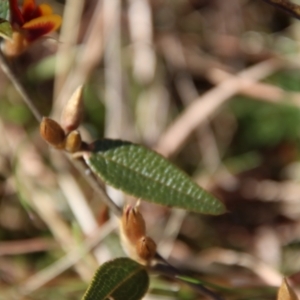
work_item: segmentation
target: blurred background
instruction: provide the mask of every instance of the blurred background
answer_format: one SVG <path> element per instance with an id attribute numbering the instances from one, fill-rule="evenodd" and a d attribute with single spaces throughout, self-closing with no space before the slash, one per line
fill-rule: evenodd
<path id="1" fill-rule="evenodd" d="M 64 19 L 60 32 L 37 42 L 19 57 L 8 62 L 41 114 L 59 121 L 63 106 L 77 87 L 84 83 L 85 116 L 80 131 L 87 142 L 104 136 L 134 141 L 156 150 L 186 172 L 197 182 L 225 203 L 229 213 L 219 216 L 205 216 L 145 203 L 141 207 L 150 234 L 158 244 L 160 254 L 189 275 L 216 285 L 216 290 L 227 299 L 276 299 L 276 289 L 285 275 L 296 285 L 300 285 L 300 166 L 299 162 L 300 138 L 300 22 L 262 0 L 164 0 L 88 0 L 47 1 Z M 101 195 L 92 189 L 82 175 L 64 155 L 48 147 L 39 134 L 39 125 L 10 80 L 0 70 L 0 299 L 80 299 L 99 264 L 115 257 L 124 256 L 118 240 L 118 221 L 101 200 Z M 188 288 L 161 277 L 153 276 L 147 299 L 207 299 Z M 134 200 L 108 187 L 107 192 L 118 205 Z"/>

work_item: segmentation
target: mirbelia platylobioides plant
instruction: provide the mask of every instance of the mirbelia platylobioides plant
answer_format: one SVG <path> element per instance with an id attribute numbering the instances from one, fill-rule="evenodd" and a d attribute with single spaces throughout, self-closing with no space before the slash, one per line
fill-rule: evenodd
<path id="1" fill-rule="evenodd" d="M 140 145 L 127 141 L 107 139 L 101 139 L 89 144 L 82 140 L 79 128 L 83 113 L 82 86 L 80 86 L 67 103 L 62 114 L 61 123 L 45 116 L 40 123 L 40 134 L 47 143 L 58 150 L 68 152 L 75 159 L 82 159 L 91 170 L 106 183 L 122 191 L 139 199 L 136 205 L 125 205 L 123 211 L 113 203 L 114 210 L 120 218 L 120 237 L 122 246 L 130 258 L 120 258 L 104 263 L 97 271 L 92 282 L 83 297 L 84 300 L 126 299 L 137 300 L 142 298 L 147 291 L 149 283 L 149 277 L 148 273 L 156 271 L 185 283 L 196 290 L 212 299 L 221 300 L 222 298 L 198 281 L 187 276 L 167 263 L 159 254 L 155 242 L 146 232 L 146 224 L 144 218 L 139 210 L 140 199 L 171 207 L 176 207 L 198 213 L 216 215 L 226 212 L 224 205 L 220 201 L 196 184 L 184 173 L 160 155 Z M 16 0 L 10 0 L 8 6 L 6 1 L 0 3 L 4 7 L 1 11 L 0 18 L 0 35 L 5 38 L 2 50 L 7 57 L 13 57 L 21 54 L 34 42 L 45 34 L 55 30 L 60 26 L 61 20 L 60 16 L 53 14 L 51 7 L 45 4 L 36 5 L 34 0 L 24 0 L 21 11 Z M 285 279 L 278 293 L 278 300 L 296 300 L 297 296 Z M 8 76 L 13 79 L 15 84 L 19 89 L 18 82 L 11 74 L 9 68 L 1 54 L 1 66 Z M 28 103 L 24 91 L 19 92 Z M 10 13 L 10 19 L 6 16 Z"/>
<path id="2" fill-rule="evenodd" d="M 83 113 L 82 96 L 82 87 L 79 87 L 67 103 L 62 114 L 61 122 L 59 123 L 47 117 L 43 118 L 40 125 L 40 133 L 44 140 L 50 145 L 59 150 L 64 150 L 72 154 L 72 158 L 82 158 L 90 169 L 106 183 L 137 198 L 163 205 L 180 208 L 201 213 L 217 215 L 226 212 L 224 205 L 217 199 L 204 190 L 190 179 L 187 175 L 157 153 L 142 146 L 128 141 L 105 139 L 101 139 L 89 144 L 83 141 L 78 130 Z M 112 261 L 99 268 L 91 285 L 83 299 L 106 299 L 109 295 L 115 299 L 124 299 L 127 289 L 139 286 L 137 294 L 129 299 L 140 299 L 147 290 L 149 281 L 147 271 L 152 270 L 161 271 L 165 274 L 180 279 L 180 272 L 163 260 L 156 250 L 156 244 L 152 238 L 147 235 L 145 221 L 139 210 L 140 199 L 136 205 L 125 205 L 120 220 L 120 236 L 122 245 L 126 253 L 134 260 L 123 258 Z M 118 279 L 111 289 L 96 283 L 105 280 L 110 281 L 110 276 L 103 278 L 103 272 L 110 272 L 114 279 L 114 272 L 118 272 Z M 213 299 L 222 299 L 199 283 L 192 286 Z M 136 278 L 144 282 L 136 283 Z"/>
<path id="3" fill-rule="evenodd" d="M 98 140 L 90 144 L 83 142 L 78 129 L 83 114 L 82 93 L 82 87 L 79 87 L 67 103 L 62 114 L 61 125 L 52 119 L 44 117 L 40 125 L 40 132 L 44 140 L 57 149 L 71 153 L 74 159 L 82 158 L 90 169 L 105 182 L 139 199 L 135 205 L 125 205 L 120 218 L 120 239 L 124 250 L 130 258 L 119 258 L 105 263 L 98 269 L 82 300 L 109 299 L 128 299 L 137 300 L 142 298 L 147 291 L 149 283 L 149 272 L 158 272 L 176 279 L 188 285 L 199 292 L 215 300 L 223 300 L 220 296 L 206 287 L 203 283 L 187 276 L 166 262 L 159 254 L 154 240 L 147 235 L 145 219 L 139 210 L 140 199 L 172 207 L 178 207 L 200 213 L 217 215 L 225 212 L 226 210 L 223 204 L 192 181 L 184 173 L 158 154 L 140 145 L 126 141 L 105 139 Z M 278 292 L 278 300 L 297 300 L 297 296 L 285 278 Z"/>

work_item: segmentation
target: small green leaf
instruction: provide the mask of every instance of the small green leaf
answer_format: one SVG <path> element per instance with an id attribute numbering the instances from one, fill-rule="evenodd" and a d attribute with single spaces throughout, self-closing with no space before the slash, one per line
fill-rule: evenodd
<path id="1" fill-rule="evenodd" d="M 220 214 L 225 212 L 225 207 L 220 201 L 204 190 L 194 182 L 184 173 L 160 155 L 142 146 L 125 141 L 104 139 L 94 142 L 91 146 L 93 150 L 83 155 L 87 163 L 94 172 L 110 185 L 136 197 L 163 205 L 177 207 L 201 213 L 210 214 Z"/>
<path id="2" fill-rule="evenodd" d="M 7 0 L 0 0 L 0 19 L 4 19 L 3 20 L 9 21 L 10 10 L 9 9 L 9 1 Z"/>
<path id="3" fill-rule="evenodd" d="M 7 0 L 0 0 L 0 37 L 4 38 L 5 39 L 9 39 L 12 37 L 12 33 L 13 33 L 11 25 L 9 21 L 10 14 L 10 10 L 9 1 Z"/>
<path id="4" fill-rule="evenodd" d="M 149 277 L 145 267 L 128 258 L 117 258 L 117 259 L 104 263 L 96 272 L 92 281 L 85 294 L 81 300 L 106 300 L 110 299 L 119 300 L 138 300 L 142 298 L 147 291 L 149 284 Z"/>
<path id="5" fill-rule="evenodd" d="M 3 37 L 5 39 L 10 39 L 12 36 L 13 31 L 10 23 L 7 21 L 3 19 L 0 19 L 0 37 Z"/>

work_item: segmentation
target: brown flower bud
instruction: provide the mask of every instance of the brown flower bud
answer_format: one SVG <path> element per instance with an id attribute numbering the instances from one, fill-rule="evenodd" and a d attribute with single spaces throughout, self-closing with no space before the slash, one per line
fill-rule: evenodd
<path id="1" fill-rule="evenodd" d="M 83 115 L 83 99 L 82 97 L 83 87 L 81 84 L 75 91 L 71 97 L 68 101 L 64 109 L 62 114 L 61 121 L 63 129 L 67 132 L 69 132 L 78 128 L 81 122 Z"/>
<path id="2" fill-rule="evenodd" d="M 74 130 L 75 131 L 71 131 L 67 136 L 65 140 L 65 150 L 71 153 L 73 153 L 77 151 L 81 148 L 82 141 L 80 133 L 78 131 Z"/>
<path id="3" fill-rule="evenodd" d="M 138 205 L 134 206 L 127 205 L 123 210 L 123 214 L 121 220 L 120 229 L 121 239 L 122 245 L 124 249 L 130 257 L 144 264 L 148 264 L 154 256 L 156 252 L 156 245 L 154 241 L 150 237 L 146 236 L 146 227 L 144 219 L 142 215 L 138 209 Z"/>
<path id="4" fill-rule="evenodd" d="M 43 117 L 43 118 L 40 124 L 40 133 L 43 139 L 51 145 L 59 149 L 64 149 L 65 143 L 65 134 L 63 130 L 59 124 L 55 121 L 47 117 Z"/>
<path id="5" fill-rule="evenodd" d="M 136 245 L 136 250 L 138 257 L 143 261 L 149 262 L 155 255 L 157 246 L 153 239 L 147 236 L 145 236 L 138 240 L 138 241 Z"/>
<path id="6" fill-rule="evenodd" d="M 127 238 L 131 243 L 136 244 L 139 239 L 146 234 L 146 228 L 144 219 L 138 209 L 138 206 L 133 207 L 129 205 L 127 206 L 126 206 L 123 212 L 121 224 L 122 229 Z"/>
<path id="7" fill-rule="evenodd" d="M 2 45 L 3 51 L 3 53 L 8 57 L 13 57 L 18 56 L 24 52 L 28 47 L 28 43 L 23 33 L 16 31 L 15 30 L 12 34 L 12 35 L 11 39 L 6 39 L 3 43 L 3 47 Z"/>

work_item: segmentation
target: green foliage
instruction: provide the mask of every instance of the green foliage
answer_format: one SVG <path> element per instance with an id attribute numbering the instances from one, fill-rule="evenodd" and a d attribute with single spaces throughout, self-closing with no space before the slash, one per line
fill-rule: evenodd
<path id="1" fill-rule="evenodd" d="M 24 104 L 17 103 L 13 103 L 13 104 L 3 97 L 0 102 L 0 116 L 3 120 L 12 122 L 19 125 L 25 126 L 28 121 L 29 123 L 31 116 L 30 112 L 28 109 Z"/>
<path id="2" fill-rule="evenodd" d="M 149 277 L 145 267 L 128 258 L 117 258 L 117 259 L 104 263 L 97 271 L 88 289 L 82 299 L 83 300 L 104 300 L 108 299 L 121 300 L 127 299 L 128 300 L 138 300 L 142 298 L 148 289 L 149 283 Z"/>
<path id="3" fill-rule="evenodd" d="M 9 22 L 2 19 L 0 19 L 0 36 L 4 38 L 11 38 L 12 36 L 12 30 L 11 26 Z"/>
<path id="4" fill-rule="evenodd" d="M 300 91 L 299 80 L 299 71 L 297 70 L 284 70 L 274 74 L 265 80 L 266 82 L 279 87 L 283 88 L 284 90 L 298 92 Z"/>
<path id="5" fill-rule="evenodd" d="M 89 121 L 84 125 L 89 131 L 91 135 L 96 137 L 103 136 L 104 132 L 105 114 L 105 108 L 103 104 L 98 97 L 102 98 L 102 95 L 99 95 L 98 88 L 99 90 L 98 82 L 92 81 L 85 85 L 84 92 L 84 100 L 86 116 L 86 120 Z M 100 101 L 95 101 L 95 99 L 99 100 Z"/>
<path id="6" fill-rule="evenodd" d="M 93 152 L 85 157 L 87 163 L 95 173 L 101 177 L 106 182 L 112 186 L 136 197 L 163 205 L 182 208 L 200 213 L 211 214 L 220 214 L 225 212 L 225 208 L 223 204 L 196 184 L 184 173 L 158 154 L 142 146 L 128 142 L 119 140 L 102 139 L 93 143 Z"/>
<path id="7" fill-rule="evenodd" d="M 9 4 L 8 0 L 0 0 L 0 36 L 4 38 L 10 38 L 12 35 L 12 29 L 10 23 L 8 22 L 9 18 Z"/>
<path id="8" fill-rule="evenodd" d="M 300 132 L 298 124 L 300 123 L 300 110 L 294 106 L 287 104 L 274 105 L 269 103 L 257 102 L 245 97 L 238 97 L 232 102 L 231 106 L 239 123 L 239 127 L 236 136 L 236 143 L 239 151 L 250 150 L 257 148 L 272 147 L 284 141 L 297 140 L 299 136 Z"/>
<path id="9" fill-rule="evenodd" d="M 7 0 L 0 0 L 0 19 L 2 19 L 8 21 L 9 21 L 9 1 Z"/>
<path id="10" fill-rule="evenodd" d="M 235 152 L 240 152 L 251 151 L 260 148 L 270 148 L 286 141 L 295 141 L 297 144 L 300 133 L 300 129 L 298 125 L 300 121 L 300 110 L 294 105 L 290 105 L 288 97 L 284 98 L 279 104 L 257 101 L 248 97 L 239 96 L 234 98 L 229 105 L 235 115 L 238 122 L 238 130 L 235 136 L 234 146 L 235 148 Z M 296 70 L 287 70 L 276 73 L 265 80 L 266 82 L 279 87 L 287 91 L 298 92 L 300 91 L 299 80 L 299 72 Z"/>
<path id="11" fill-rule="evenodd" d="M 28 80 L 30 80 L 32 84 L 35 84 L 40 82 L 44 82 L 45 80 L 49 80 L 53 78 L 55 73 L 55 55 L 49 55 L 29 67 L 29 68 L 26 75 Z"/>

